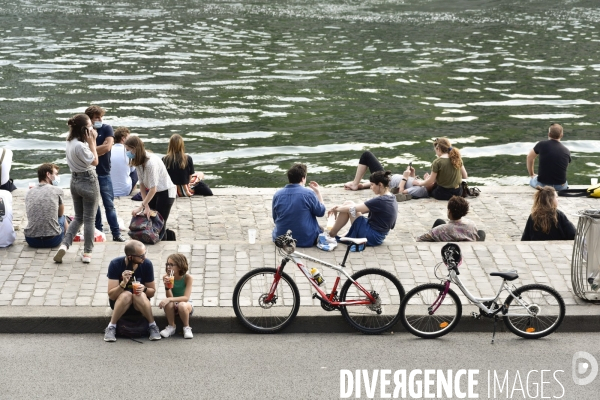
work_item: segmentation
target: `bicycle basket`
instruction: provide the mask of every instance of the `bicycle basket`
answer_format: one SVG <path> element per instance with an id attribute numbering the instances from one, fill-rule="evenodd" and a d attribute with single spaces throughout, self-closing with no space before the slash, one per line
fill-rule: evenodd
<path id="1" fill-rule="evenodd" d="M 275 240 L 275 244 L 278 248 L 282 249 L 285 253 L 290 254 L 294 253 L 296 246 L 296 240 L 292 238 L 291 233 L 292 232 L 288 230 L 286 234 L 278 236 Z"/>
<path id="2" fill-rule="evenodd" d="M 452 243 L 447 243 L 441 250 L 442 259 L 444 263 L 448 268 L 450 270 L 454 269 L 458 274 L 458 267 L 461 263 L 462 259 L 460 247 L 456 244 Z"/>

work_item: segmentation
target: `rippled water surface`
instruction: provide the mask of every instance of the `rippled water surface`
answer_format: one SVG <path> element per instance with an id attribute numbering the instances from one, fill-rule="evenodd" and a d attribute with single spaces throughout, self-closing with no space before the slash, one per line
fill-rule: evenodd
<path id="1" fill-rule="evenodd" d="M 309 178 L 327 186 L 351 180 L 361 151 L 370 148 L 394 171 L 401 171 L 410 160 L 424 173 L 435 156 L 431 144 L 432 137 L 447 136 L 461 149 L 472 183 L 515 184 L 528 182 L 524 157 L 536 141 L 545 139 L 549 122 L 560 122 L 565 128 L 564 142 L 574 153 L 568 179 L 571 184 L 589 183 L 589 177 L 600 175 L 600 121 L 598 87 L 600 68 L 600 9 L 597 1 L 524 0 L 516 1 L 379 0 L 283 1 L 112 1 L 48 0 L 0 1 L 0 144 L 15 151 L 12 175 L 22 185 L 35 176 L 35 169 L 42 161 L 59 163 L 68 174 L 64 153 L 67 118 L 95 103 L 108 109 L 105 121 L 115 126 L 128 126 L 156 153 L 165 154 L 170 134 L 182 134 L 197 169 L 205 172 L 210 186 L 278 187 L 286 182 L 285 171 L 293 162 L 302 161 L 309 165 Z"/>

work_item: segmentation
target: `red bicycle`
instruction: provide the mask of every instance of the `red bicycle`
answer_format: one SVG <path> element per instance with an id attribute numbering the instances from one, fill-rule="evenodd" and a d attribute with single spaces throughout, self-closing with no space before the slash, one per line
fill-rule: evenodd
<path id="1" fill-rule="evenodd" d="M 296 284 L 284 269 L 289 262 L 295 263 L 314 289 L 313 297 L 320 300 L 322 308 L 327 311 L 339 311 L 355 329 L 367 334 L 378 334 L 392 328 L 400 319 L 400 306 L 405 292 L 399 280 L 391 273 L 381 269 L 373 268 L 361 270 L 350 276 L 344 269 L 346 261 L 353 246 L 356 248 L 367 243 L 367 238 L 341 238 L 339 242 L 348 245 L 342 264 L 337 266 L 296 251 L 294 240 L 289 230 L 286 235 L 279 236 L 275 242 L 278 252 L 282 258 L 281 263 L 277 268 L 259 268 L 246 273 L 236 285 L 233 295 L 233 306 L 236 315 L 244 325 L 253 331 L 261 333 L 274 333 L 280 331 L 290 324 L 298 312 L 300 304 L 300 295 Z M 338 275 L 329 294 L 324 290 L 303 263 L 302 259 L 314 262 L 337 271 Z M 338 290 L 342 274 L 347 278 L 338 295 Z"/>

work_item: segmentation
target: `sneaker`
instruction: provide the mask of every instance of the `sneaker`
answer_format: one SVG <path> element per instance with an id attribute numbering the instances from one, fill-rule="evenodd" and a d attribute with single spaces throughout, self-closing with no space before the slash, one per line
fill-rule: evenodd
<path id="1" fill-rule="evenodd" d="M 116 340 L 116 327 L 112 326 L 110 326 L 105 329 L 105 333 L 104 340 L 106 342 L 115 342 Z"/>
<path id="2" fill-rule="evenodd" d="M 160 340 L 161 338 L 158 327 L 155 323 L 154 325 L 151 325 L 148 330 L 149 332 L 149 340 L 153 341 L 156 340 Z"/>
<path id="3" fill-rule="evenodd" d="M 176 331 L 176 327 L 168 325 L 167 326 L 167 327 L 161 331 L 160 330 L 160 335 L 165 338 L 167 338 L 174 335 Z"/>
<path id="4" fill-rule="evenodd" d="M 115 236 L 113 237 L 113 241 L 118 242 L 126 242 L 127 240 L 126 238 L 121 235 L 117 236 Z"/>
<path id="5" fill-rule="evenodd" d="M 62 260 L 67 250 L 67 246 L 65 245 L 61 245 L 59 249 L 55 255 L 53 259 L 56 263 L 62 263 Z"/>
<path id="6" fill-rule="evenodd" d="M 184 338 L 187 339 L 192 339 L 193 337 L 192 331 L 191 327 L 188 326 L 183 328 Z"/>
<path id="7" fill-rule="evenodd" d="M 81 261 L 84 263 L 90 263 L 91 261 L 91 254 L 89 253 L 83 253 L 81 257 Z"/>

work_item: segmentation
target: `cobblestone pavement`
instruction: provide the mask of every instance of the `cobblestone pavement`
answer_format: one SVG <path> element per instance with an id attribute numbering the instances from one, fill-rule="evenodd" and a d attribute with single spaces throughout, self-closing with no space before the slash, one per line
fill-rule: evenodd
<path id="1" fill-rule="evenodd" d="M 148 258 L 153 262 L 157 279 L 169 254 L 176 252 L 184 253 L 191 262 L 190 272 L 195 276 L 192 298 L 196 306 L 215 307 L 230 307 L 235 282 L 252 268 L 276 265 L 274 246 L 271 241 L 272 220 L 271 213 L 271 199 L 275 189 L 241 189 L 215 189 L 212 197 L 179 198 L 175 203 L 167 225 L 177 232 L 177 242 L 164 242 L 148 247 Z M 533 189 L 526 187 L 483 187 L 480 197 L 470 199 L 471 209 L 468 217 L 487 233 L 486 242 L 462 243 L 464 261 L 461 267 L 461 277 L 467 288 L 475 295 L 491 295 L 496 292 L 501 279 L 487 276 L 490 271 L 516 269 L 521 278 L 515 282 L 517 286 L 534 282 L 550 284 L 560 292 L 568 305 L 584 304 L 571 293 L 571 258 L 573 242 L 520 242 L 520 237 L 531 208 Z M 0 306 L 52 306 L 107 307 L 107 270 L 110 260 L 123 254 L 123 244 L 112 242 L 110 233 L 107 242 L 95 244 L 91 263 L 86 265 L 80 261 L 82 246 L 76 242 L 67 253 L 62 264 L 55 264 L 52 259 L 55 249 L 32 249 L 25 243 L 22 230 L 26 225 L 24 201 L 25 190 L 14 191 L 14 222 L 18 235 L 14 246 L 0 250 Z M 446 218 L 446 202 L 426 199 L 400 202 L 397 224 L 382 246 L 367 249 L 361 253 L 353 253 L 349 259 L 349 271 L 378 267 L 396 273 L 407 291 L 418 284 L 434 281 L 434 266 L 441 260 L 440 251 L 443 243 L 416 243 L 415 237 L 429 229 L 435 218 Z M 346 200 L 365 200 L 373 195 L 370 191 L 349 192 L 339 188 L 323 188 L 323 196 L 328 207 Z M 561 198 L 560 207 L 576 225 L 578 218 L 572 214 L 579 209 L 600 208 L 600 200 L 584 198 Z M 330 253 L 313 248 L 300 251 L 335 264 L 342 261 L 345 246 L 341 245 Z M 302 305 L 318 305 L 312 298 L 308 283 L 297 269 L 294 274 L 300 290 Z M 129 222 L 131 210 L 137 203 L 123 197 L 114 201 L 120 218 Z M 257 244 L 247 244 L 247 231 L 250 227 L 257 230 Z M 335 278 L 334 271 L 320 267 L 327 281 L 332 282 Z M 67 214 L 72 214 L 72 203 L 67 188 L 65 202 Z M 164 298 L 164 288 L 158 284 L 158 294 L 151 302 Z M 321 221 L 324 226 L 327 220 L 324 216 Z"/>

